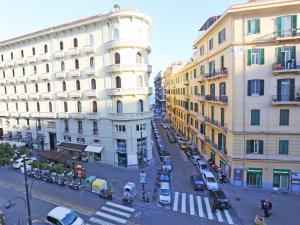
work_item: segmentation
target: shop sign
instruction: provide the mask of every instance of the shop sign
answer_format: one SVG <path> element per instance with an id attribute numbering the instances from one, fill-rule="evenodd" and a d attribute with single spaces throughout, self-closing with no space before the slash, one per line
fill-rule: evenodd
<path id="1" fill-rule="evenodd" d="M 248 168 L 247 172 L 250 173 L 262 173 L 262 169 L 260 168 Z"/>
<path id="2" fill-rule="evenodd" d="M 275 174 L 282 175 L 286 175 L 287 177 L 290 173 L 290 170 L 278 169 L 274 169 L 273 172 Z"/>

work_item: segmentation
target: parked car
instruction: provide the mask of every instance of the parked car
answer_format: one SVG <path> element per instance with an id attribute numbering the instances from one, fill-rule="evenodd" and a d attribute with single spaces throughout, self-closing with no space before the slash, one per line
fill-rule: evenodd
<path id="1" fill-rule="evenodd" d="M 170 205 L 171 203 L 171 197 L 170 184 L 167 182 L 162 182 L 160 183 L 159 198 L 159 203 L 163 205 Z"/>
<path id="2" fill-rule="evenodd" d="M 80 218 L 76 212 L 68 208 L 60 206 L 58 206 L 50 211 L 47 216 L 47 222 L 52 225 L 62 224 L 65 225 L 84 225 L 84 222 L 82 218 Z"/>
<path id="3" fill-rule="evenodd" d="M 209 172 L 209 170 L 208 166 L 204 160 L 200 160 L 196 162 L 198 163 L 196 164 L 199 169 L 199 171 L 201 174 L 205 172 Z"/>
<path id="4" fill-rule="evenodd" d="M 205 189 L 205 185 L 203 179 L 200 175 L 192 175 L 191 178 L 191 182 L 195 191 L 203 191 Z"/>
<path id="5" fill-rule="evenodd" d="M 172 171 L 172 167 L 171 160 L 165 160 L 167 161 L 163 161 L 162 168 L 162 169 L 166 169 L 170 171 Z"/>
<path id="6" fill-rule="evenodd" d="M 197 165 L 197 162 L 201 160 L 202 158 L 198 155 L 193 155 L 190 157 L 194 165 Z"/>
<path id="7" fill-rule="evenodd" d="M 213 190 L 209 192 L 210 202 L 213 210 L 220 209 L 222 210 L 230 208 L 230 204 L 228 199 L 227 198 L 225 194 L 222 190 Z"/>
<path id="8" fill-rule="evenodd" d="M 218 190 L 219 188 L 217 181 L 214 176 L 211 172 L 206 172 L 202 173 L 202 176 L 206 186 L 208 190 Z"/>
<path id="9" fill-rule="evenodd" d="M 169 175 L 162 174 L 160 177 L 160 182 L 170 182 L 170 179 Z"/>
<path id="10" fill-rule="evenodd" d="M 17 159 L 13 161 L 13 168 L 18 169 L 23 165 L 23 158 L 18 158 L 20 159 Z M 26 165 L 30 165 L 32 162 L 36 160 L 36 158 L 32 157 L 33 158 L 26 157 L 25 160 Z"/>
<path id="11" fill-rule="evenodd" d="M 175 137 L 171 134 L 167 136 L 169 137 L 168 138 L 170 142 L 171 143 L 176 143 L 176 141 Z"/>
<path id="12" fill-rule="evenodd" d="M 183 150 L 187 150 L 188 146 L 188 142 L 183 140 L 181 141 L 179 141 L 180 148 Z"/>

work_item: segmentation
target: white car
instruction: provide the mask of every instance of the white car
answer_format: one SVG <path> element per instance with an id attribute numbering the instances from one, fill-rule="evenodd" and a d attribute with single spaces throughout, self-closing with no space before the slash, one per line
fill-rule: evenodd
<path id="1" fill-rule="evenodd" d="M 60 206 L 58 206 L 50 211 L 47 216 L 47 222 L 52 225 L 83 225 L 85 224 L 82 218 L 80 218 L 76 212 L 68 208 Z"/>
<path id="2" fill-rule="evenodd" d="M 197 162 L 201 160 L 201 157 L 198 155 L 193 155 L 190 157 L 194 165 L 197 165 Z"/>
<path id="3" fill-rule="evenodd" d="M 202 176 L 204 181 L 206 185 L 208 190 L 218 190 L 219 188 L 218 183 L 214 176 L 211 172 L 205 172 L 201 174 L 203 175 Z"/>
<path id="4" fill-rule="evenodd" d="M 18 169 L 23 165 L 23 158 L 20 158 L 13 161 L 13 168 Z M 27 158 L 29 157 L 25 158 L 26 165 L 30 165 L 32 162 L 36 160 L 36 158 L 32 157 L 34 158 Z"/>
<path id="5" fill-rule="evenodd" d="M 205 172 L 209 172 L 209 170 L 208 166 L 204 160 L 200 160 L 196 162 L 198 163 L 196 164 L 199 169 L 199 171 L 201 174 Z"/>
<path id="6" fill-rule="evenodd" d="M 171 203 L 171 197 L 170 184 L 167 182 L 161 182 L 159 193 L 159 203 L 163 205 L 170 205 Z"/>

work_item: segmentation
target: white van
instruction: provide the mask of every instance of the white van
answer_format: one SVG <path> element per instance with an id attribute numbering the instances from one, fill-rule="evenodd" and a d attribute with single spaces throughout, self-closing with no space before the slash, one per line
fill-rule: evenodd
<path id="1" fill-rule="evenodd" d="M 159 203 L 163 205 L 170 205 L 171 203 L 171 195 L 170 186 L 168 182 L 161 182 L 159 193 Z"/>
<path id="2" fill-rule="evenodd" d="M 208 166 L 204 160 L 198 160 L 196 164 L 199 169 L 200 174 L 204 173 L 205 172 L 209 172 L 209 170 Z"/>
<path id="3" fill-rule="evenodd" d="M 219 189 L 217 180 L 215 179 L 214 175 L 210 172 L 207 171 L 207 172 L 202 173 L 203 179 L 206 185 L 208 190 L 217 190 Z"/>

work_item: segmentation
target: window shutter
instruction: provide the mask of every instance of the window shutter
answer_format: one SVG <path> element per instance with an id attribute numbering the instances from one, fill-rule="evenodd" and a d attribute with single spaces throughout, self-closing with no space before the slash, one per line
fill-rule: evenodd
<path id="1" fill-rule="evenodd" d="M 222 147 L 222 133 L 218 133 L 218 149 L 221 149 Z"/>
<path id="2" fill-rule="evenodd" d="M 296 59 L 296 46 L 291 46 L 291 59 L 297 60 Z"/>
<path id="3" fill-rule="evenodd" d="M 261 96 L 264 95 L 264 80 L 260 80 L 260 94 Z"/>
<path id="4" fill-rule="evenodd" d="M 224 67 L 224 56 L 221 56 L 220 60 L 221 64 L 221 69 L 225 68 Z"/>
<path id="5" fill-rule="evenodd" d="M 249 48 L 248 53 L 248 63 L 246 64 L 251 65 L 251 50 Z"/>
<path id="6" fill-rule="evenodd" d="M 260 65 L 263 65 L 264 63 L 264 48 L 261 48 L 260 51 Z"/>
<path id="7" fill-rule="evenodd" d="M 248 80 L 248 96 L 251 96 L 251 80 Z"/>
<path id="8" fill-rule="evenodd" d="M 218 44 L 222 43 L 221 42 L 221 32 L 219 32 L 218 35 Z"/>
<path id="9" fill-rule="evenodd" d="M 247 33 L 250 34 L 251 32 L 251 20 L 249 20 L 247 21 L 248 25 L 247 27 L 248 27 Z"/>
<path id="10" fill-rule="evenodd" d="M 297 15 L 293 15 L 291 19 L 292 34 L 295 35 L 296 35 L 297 31 Z"/>
<path id="11" fill-rule="evenodd" d="M 256 33 L 260 33 L 260 19 L 256 19 L 255 21 L 256 27 Z"/>
<path id="12" fill-rule="evenodd" d="M 276 25 L 277 29 L 276 34 L 277 37 L 281 37 L 282 29 L 281 31 L 282 27 L 281 25 L 282 23 L 282 17 L 277 17 L 276 20 Z"/>
<path id="13" fill-rule="evenodd" d="M 290 101 L 294 101 L 295 97 L 295 80 L 294 79 L 290 79 L 290 94 L 289 99 Z"/>
<path id="14" fill-rule="evenodd" d="M 263 142 L 261 139 L 259 142 L 259 154 L 263 154 Z"/>
<path id="15" fill-rule="evenodd" d="M 277 81 L 277 101 L 281 101 L 281 81 L 279 78 Z"/>
<path id="16" fill-rule="evenodd" d="M 247 140 L 246 143 L 246 153 L 249 154 L 253 152 L 253 140 Z"/>
<path id="17" fill-rule="evenodd" d="M 282 49 L 283 48 L 279 47 L 277 49 L 277 62 L 278 64 L 282 64 Z"/>

